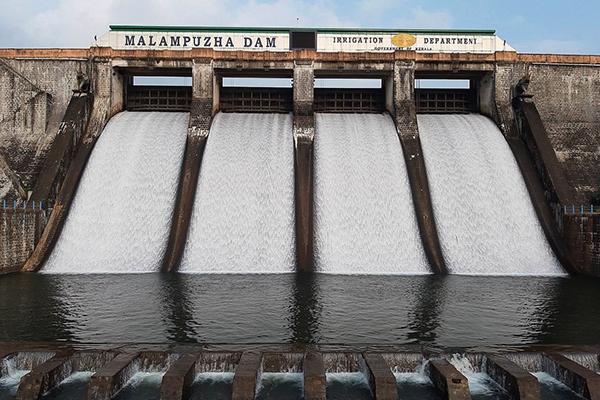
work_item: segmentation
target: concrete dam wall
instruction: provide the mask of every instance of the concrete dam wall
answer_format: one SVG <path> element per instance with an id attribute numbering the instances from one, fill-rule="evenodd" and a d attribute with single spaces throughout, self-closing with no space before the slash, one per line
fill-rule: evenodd
<path id="1" fill-rule="evenodd" d="M 49 273 L 117 273 L 158 271 L 165 249 L 174 200 L 176 178 L 182 162 L 186 113 L 123 112 L 110 119 L 90 158 L 62 232 L 42 271 Z M 250 273 L 291 272 L 294 268 L 294 251 L 291 115 L 282 114 L 218 114 L 213 124 L 203 161 L 188 239 L 180 272 Z M 315 178 L 315 242 L 317 271 L 340 274 L 429 274 L 416 223 L 399 141 L 390 117 L 382 114 L 318 114 L 316 123 Z M 491 121 L 481 116 L 454 116 L 420 115 L 418 120 L 432 189 L 434 209 L 444 252 L 451 273 L 489 275 L 533 274 L 542 275 L 563 273 L 538 224 L 517 165 L 503 137 Z"/>
<path id="2" fill-rule="evenodd" d="M 593 57 L 576 56 L 563 58 L 549 55 L 532 56 L 498 52 L 493 55 L 458 54 L 452 61 L 448 54 L 428 55 L 397 52 L 392 54 L 372 54 L 360 60 L 349 54 L 287 53 L 232 53 L 227 56 L 208 50 L 194 50 L 188 54 L 166 51 L 156 65 L 140 53 L 91 49 L 40 52 L 33 50 L 7 50 L 0 52 L 2 87 L 15 88 L 11 91 L 2 91 L 0 102 L 0 192 L 7 201 L 17 200 L 19 204 L 36 199 L 36 193 L 49 193 L 42 198 L 52 203 L 67 188 L 75 199 L 80 190 L 77 178 L 66 179 L 70 167 L 83 169 L 87 161 L 85 155 L 72 166 L 78 150 L 84 145 L 90 152 L 110 116 L 127 108 L 127 78 L 151 69 L 157 74 L 186 73 L 193 77 L 191 98 L 203 104 L 201 113 L 192 117 L 210 127 L 210 122 L 225 99 L 220 80 L 229 70 L 263 71 L 256 73 L 307 75 L 326 73 L 353 77 L 360 69 L 382 77 L 385 109 L 393 116 L 399 135 L 412 135 L 418 144 L 420 133 L 404 127 L 416 124 L 414 78 L 443 76 L 457 68 L 470 77 L 476 89 L 474 111 L 491 117 L 505 137 L 519 140 L 523 118 L 512 108 L 516 84 L 526 75 L 530 83 L 528 93 L 536 104 L 552 150 L 573 192 L 572 203 L 588 205 L 599 187 L 597 170 L 589 167 L 598 161 L 598 124 L 597 89 L 600 79 Z M 295 84 L 310 86 L 293 88 L 293 121 L 288 146 L 290 152 L 301 143 L 306 143 L 309 165 L 318 168 L 323 150 L 319 142 L 337 136 L 342 141 L 347 139 L 342 132 L 319 135 L 319 122 L 314 122 L 315 93 L 312 79 L 298 79 Z M 60 127 L 66 120 L 65 112 L 72 102 L 72 91 L 83 86 L 90 105 L 87 120 L 80 128 L 68 130 L 69 149 L 57 151 Z M 404 246 L 414 253 L 411 259 L 421 259 L 428 249 L 420 247 L 423 239 L 422 225 L 415 229 L 415 207 L 415 193 L 412 187 L 413 193 L 403 205 L 409 212 L 407 217 L 391 217 L 388 222 L 399 223 L 413 236 Z M 526 145 L 540 174 L 540 191 L 554 212 L 553 223 L 562 229 L 561 200 L 553 197 L 554 190 L 544 177 L 544 159 L 535 157 L 536 146 Z M 329 173 L 322 169 L 303 181 L 314 193 L 309 196 L 315 210 L 314 221 L 325 218 L 319 214 L 326 203 L 318 199 L 325 186 L 319 186 L 319 176 Z M 355 158 L 366 154 L 358 149 L 373 145 L 373 151 L 382 155 L 382 160 L 394 151 L 389 145 L 392 135 L 388 133 L 386 141 L 377 146 L 373 143 L 356 144 Z M 50 217 L 48 227 L 60 234 L 62 221 L 68 221 L 70 201 L 56 203 L 62 217 Z M 319 242 L 314 252 L 315 268 L 319 269 L 319 256 L 327 237 L 322 227 L 315 226 L 315 231 L 306 237 Z M 359 231 L 373 222 L 375 206 L 370 205 L 350 228 Z M 300 170 L 296 153 L 296 165 L 283 172 L 295 175 L 295 190 L 298 197 L 299 178 L 306 172 Z M 397 159 L 390 179 L 406 182 Z M 406 165 L 416 153 L 402 142 Z M 203 184 L 199 182 L 194 207 L 201 207 Z M 54 176 L 41 178 L 41 172 L 48 171 L 47 165 L 56 165 Z M 12 242 L 22 240 L 20 234 L 11 230 L 5 235 Z M 11 254 L 12 265 L 23 263 L 23 255 Z M 442 223 L 433 198 L 435 223 Z M 281 265 L 284 270 L 293 269 L 294 260 Z M 34 248 L 39 236 L 29 239 L 28 248 Z M 294 204 L 292 200 L 287 216 L 294 219 Z M 335 143 L 329 143 L 327 154 L 335 154 Z M 214 196 L 221 188 L 216 183 L 210 191 Z M 227 142 L 226 135 L 216 136 L 215 141 Z M 574 237 L 561 230 L 562 240 Z M 44 191 L 37 189 L 42 180 L 47 183 Z M 269 71 L 265 72 L 264 59 L 270 60 Z M 313 147 L 313 133 L 316 137 L 315 154 L 310 153 Z M 366 174 L 359 179 L 369 179 L 368 168 L 362 168 Z M 292 225 L 290 244 L 294 246 L 294 230 Z M 428 182 L 434 196 L 436 183 Z M 202 162 L 200 182 L 204 168 L 212 169 Z M 189 236 L 187 243 L 199 244 Z M 408 120 L 397 119 L 404 112 Z M 182 147 L 178 157 L 188 153 Z M 419 233 L 422 240 L 412 240 Z M 63 236 L 55 235 L 58 244 Z M 427 162 L 427 145 L 423 150 Z M 181 170 L 179 178 L 183 179 L 185 171 Z M 337 175 L 347 177 L 341 169 Z M 332 189 L 331 196 L 341 194 Z M 188 142 L 192 134 L 188 126 Z M 570 245 L 572 253 L 578 246 Z M 357 165 L 368 164 L 357 160 Z M 443 233 L 433 232 L 441 238 Z"/>

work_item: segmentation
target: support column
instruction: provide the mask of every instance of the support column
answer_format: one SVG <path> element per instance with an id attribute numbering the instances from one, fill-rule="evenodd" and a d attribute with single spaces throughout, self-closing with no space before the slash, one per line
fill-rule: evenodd
<path id="1" fill-rule="evenodd" d="M 415 66 L 414 62 L 403 62 L 397 61 L 394 66 L 393 85 L 393 115 L 399 137 L 401 142 L 409 179 L 416 216 L 424 249 L 433 273 L 444 274 L 448 273 L 440 244 L 434 216 L 426 169 L 418 129 L 414 96 L 414 74 Z"/>
<path id="2" fill-rule="evenodd" d="M 294 67 L 294 83 L 293 87 L 294 105 L 294 120 L 293 129 L 295 152 L 295 193 L 297 270 L 303 272 L 313 272 L 313 146 L 315 130 L 314 109 L 314 71 L 312 61 L 296 61 Z"/>
<path id="3" fill-rule="evenodd" d="M 212 60 L 194 60 L 193 71 L 193 96 L 187 135 L 184 158 L 180 175 L 176 201 L 172 218 L 170 235 L 162 266 L 162 272 L 168 272 L 175 271 L 179 267 L 185 246 L 189 229 L 204 150 L 210 129 L 213 115 L 213 87 L 214 77 Z"/>

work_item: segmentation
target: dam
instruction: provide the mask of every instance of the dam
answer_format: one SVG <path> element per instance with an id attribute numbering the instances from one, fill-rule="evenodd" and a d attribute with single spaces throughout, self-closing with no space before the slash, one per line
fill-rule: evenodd
<path id="1" fill-rule="evenodd" d="M 593 399 L 600 395 L 600 315 L 595 309 L 600 290 L 600 192 L 599 109 L 600 55 L 520 54 L 493 31 L 183 27 L 114 25 L 86 49 L 0 49 L 0 355 L 0 398 L 145 399 L 548 399 Z"/>

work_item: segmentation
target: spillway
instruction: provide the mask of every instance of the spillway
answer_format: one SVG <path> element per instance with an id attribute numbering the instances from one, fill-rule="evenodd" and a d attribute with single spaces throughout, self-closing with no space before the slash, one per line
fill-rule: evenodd
<path id="1" fill-rule="evenodd" d="M 109 121 L 91 154 L 60 237 L 42 272 L 53 273 L 105 273 L 150 272 L 158 271 L 166 247 L 186 138 L 189 113 L 145 112 L 123 112 L 116 115 Z"/>
<path id="2" fill-rule="evenodd" d="M 293 272 L 295 264 L 294 179 L 292 120 L 292 114 L 219 113 L 213 121 L 202 164 L 187 242 L 179 271 L 198 273 L 262 273 Z"/>
<path id="3" fill-rule="evenodd" d="M 434 212 L 443 251 L 450 272 L 460 274 L 513 275 L 557 275 L 563 272 L 546 239 L 535 213 L 525 184 L 515 159 L 502 134 L 493 122 L 484 116 L 472 115 L 418 115 L 418 124 L 430 186 Z"/>
<path id="4" fill-rule="evenodd" d="M 424 253 L 415 216 L 407 173 L 400 142 L 393 122 L 390 116 L 382 114 L 317 114 L 314 148 L 314 210 L 315 214 L 314 237 L 315 262 L 318 271 L 339 274 L 422 274 L 430 272 Z"/>

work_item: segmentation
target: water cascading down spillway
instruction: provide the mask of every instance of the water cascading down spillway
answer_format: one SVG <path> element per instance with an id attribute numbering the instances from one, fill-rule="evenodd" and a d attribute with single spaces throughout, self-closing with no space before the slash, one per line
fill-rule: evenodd
<path id="1" fill-rule="evenodd" d="M 213 122 L 204 154 L 186 247 L 179 271 L 190 273 L 268 273 L 293 272 L 295 264 L 294 204 L 294 178 L 292 120 L 292 114 L 254 113 L 218 113 Z"/>
<path id="2" fill-rule="evenodd" d="M 64 227 L 54 249 L 41 272 L 51 273 L 118 273 L 159 271 L 161 262 L 167 243 L 181 165 L 184 151 L 189 114 L 169 112 L 123 112 L 116 115 L 109 121 L 90 156 Z"/>
<path id="3" fill-rule="evenodd" d="M 451 273 L 462 274 L 501 275 L 556 275 L 564 273 L 547 240 L 536 216 L 527 188 L 511 150 L 499 129 L 490 119 L 480 115 L 424 115 L 418 115 L 418 124 L 429 181 L 436 222 L 446 262 Z"/>
<path id="4" fill-rule="evenodd" d="M 409 183 L 401 146 L 394 123 L 388 114 L 326 114 L 316 114 L 316 126 L 314 156 L 315 263 L 317 271 L 340 274 L 424 274 L 430 272 L 421 241 L 414 211 Z"/>

